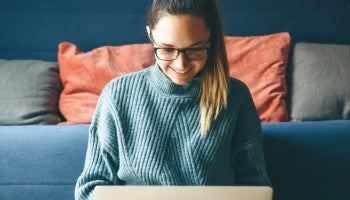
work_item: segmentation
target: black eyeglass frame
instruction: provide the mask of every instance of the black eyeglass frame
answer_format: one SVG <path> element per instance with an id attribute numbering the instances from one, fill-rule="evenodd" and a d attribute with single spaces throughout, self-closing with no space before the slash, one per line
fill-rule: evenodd
<path id="1" fill-rule="evenodd" d="M 177 59 L 180 53 L 184 53 L 187 59 L 191 61 L 202 60 L 208 57 L 208 55 L 210 47 L 202 47 L 186 48 L 180 49 L 176 48 L 164 47 L 153 47 L 154 54 L 155 54 L 158 59 L 165 61 L 172 61 Z M 177 50 L 177 55 L 172 59 L 163 59 L 158 56 L 157 51 L 159 49 L 166 49 Z M 197 49 L 203 50 L 201 49 L 206 49 L 206 53 L 204 57 L 203 55 L 203 58 L 197 59 L 193 59 L 189 58 L 187 54 L 186 55 L 186 51 L 191 50 L 199 50 Z M 157 44 L 154 39 L 153 36 L 152 32 L 150 32 L 149 35 L 149 37 L 151 41 L 153 44 Z M 207 42 L 209 42 L 208 40 Z"/>
<path id="2" fill-rule="evenodd" d="M 205 47 L 187 48 L 179 49 L 175 48 L 163 47 L 154 47 L 153 49 L 154 53 L 158 59 L 165 61 L 172 61 L 177 59 L 180 53 L 184 53 L 187 59 L 192 61 L 201 60 L 205 59 L 208 55 L 208 54 L 210 47 Z M 159 57 L 158 53 L 156 52 L 160 49 L 171 50 L 176 50 L 177 52 L 176 56 L 174 58 L 170 59 L 166 59 Z M 194 50 L 206 50 L 206 52 L 204 56 L 199 58 L 194 59 L 189 56 L 188 55 L 187 51 L 192 51 Z"/>

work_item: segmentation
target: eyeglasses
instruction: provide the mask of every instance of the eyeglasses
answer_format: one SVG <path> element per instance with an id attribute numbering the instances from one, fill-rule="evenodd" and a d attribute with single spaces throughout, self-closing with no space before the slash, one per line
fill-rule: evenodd
<path id="1" fill-rule="evenodd" d="M 171 48 L 160 48 L 154 47 L 154 52 L 157 58 L 161 60 L 168 61 L 172 61 L 176 59 L 179 55 L 180 53 L 184 53 L 187 59 L 192 61 L 197 60 L 201 60 L 207 57 L 209 48 L 205 47 L 197 48 L 187 48 L 183 49 Z"/>
<path id="2" fill-rule="evenodd" d="M 166 61 L 172 61 L 176 59 L 179 55 L 180 53 L 184 53 L 187 59 L 191 60 L 192 61 L 205 59 L 208 55 L 208 52 L 209 48 L 207 47 L 187 48 L 180 49 L 167 47 L 163 48 L 154 47 L 153 49 L 155 54 L 158 59 Z M 151 41 L 155 44 L 158 44 L 154 41 L 153 37 L 152 32 L 150 32 L 150 37 Z"/>

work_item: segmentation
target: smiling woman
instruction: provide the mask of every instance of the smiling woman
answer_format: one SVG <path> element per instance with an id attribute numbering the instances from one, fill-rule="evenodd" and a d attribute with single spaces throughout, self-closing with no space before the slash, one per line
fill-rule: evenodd
<path id="1" fill-rule="evenodd" d="M 92 199 L 93 188 L 98 185 L 271 185 L 265 167 L 260 120 L 247 86 L 237 79 L 229 78 L 227 60 L 221 23 L 215 0 L 154 0 L 149 10 L 146 29 L 153 46 L 156 62 L 155 64 L 141 71 L 116 78 L 105 87 L 101 95 L 90 127 L 89 144 L 84 169 L 77 181 L 76 188 L 76 199 Z"/>

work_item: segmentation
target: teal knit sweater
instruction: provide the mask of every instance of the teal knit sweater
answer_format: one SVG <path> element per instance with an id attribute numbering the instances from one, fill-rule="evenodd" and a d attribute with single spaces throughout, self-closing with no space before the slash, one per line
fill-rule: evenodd
<path id="1" fill-rule="evenodd" d="M 132 185 L 270 185 L 269 179 L 266 172 L 262 144 L 261 125 L 254 105 L 248 89 L 243 83 L 235 79 L 230 79 L 230 87 L 227 108 L 220 113 L 217 119 L 213 121 L 207 137 L 201 139 L 200 132 L 199 96 L 200 88 L 200 77 L 196 77 L 189 83 L 185 85 L 176 85 L 165 76 L 158 67 L 154 65 L 144 70 L 114 79 L 106 86 L 101 95 L 89 131 L 89 140 L 85 166 L 82 173 L 77 181 L 75 193 L 76 200 L 92 199 L 93 188 L 97 185 L 117 185 L 121 184 Z"/>

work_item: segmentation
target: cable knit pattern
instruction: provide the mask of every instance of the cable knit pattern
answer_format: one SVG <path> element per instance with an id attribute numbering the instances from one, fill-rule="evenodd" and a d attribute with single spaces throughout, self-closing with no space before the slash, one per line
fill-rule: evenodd
<path id="1" fill-rule="evenodd" d="M 228 107 L 222 111 L 218 117 L 212 124 L 208 136 L 202 139 L 200 135 L 199 97 L 200 87 L 200 77 L 196 77 L 186 85 L 176 85 L 165 76 L 156 65 L 144 70 L 114 79 L 105 88 L 100 97 L 89 132 L 89 140 L 84 170 L 77 181 L 75 195 L 77 200 L 93 199 L 92 190 L 97 185 L 222 185 L 270 185 L 269 179 L 266 172 L 262 144 L 261 125 L 249 91 L 243 83 L 235 79 L 230 79 L 230 90 L 228 100 Z"/>

